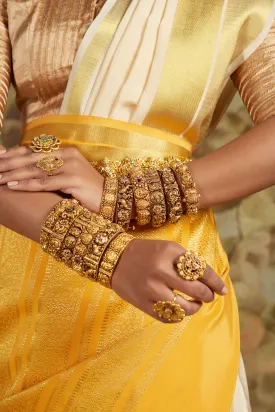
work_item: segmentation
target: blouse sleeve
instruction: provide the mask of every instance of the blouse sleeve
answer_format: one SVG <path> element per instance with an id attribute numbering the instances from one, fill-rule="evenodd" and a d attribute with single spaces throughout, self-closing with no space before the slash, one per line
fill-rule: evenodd
<path id="1" fill-rule="evenodd" d="M 3 123 L 4 112 L 7 101 L 11 77 L 11 45 L 8 30 L 8 26 L 7 24 L 8 20 L 7 15 L 6 0 L 0 0 L 0 131 L 1 131 Z"/>
<path id="2" fill-rule="evenodd" d="M 275 115 L 275 21 L 267 37 L 260 47 L 255 51 L 253 55 L 242 64 L 232 75 L 232 79 L 248 109 L 250 115 L 255 124 L 261 123 L 268 118 Z"/>

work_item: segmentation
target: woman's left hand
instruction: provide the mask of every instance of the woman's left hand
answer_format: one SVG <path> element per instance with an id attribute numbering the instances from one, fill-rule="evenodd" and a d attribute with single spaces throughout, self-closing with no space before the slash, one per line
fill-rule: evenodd
<path id="1" fill-rule="evenodd" d="M 104 183 L 104 178 L 99 174 L 76 148 L 61 148 L 57 151 L 49 154 L 37 153 L 33 153 L 31 149 L 27 147 L 18 147 L 20 148 L 10 149 L 0 155 L 0 185 L 7 184 L 11 190 L 21 191 L 40 192 L 51 191 L 49 192 L 59 191 L 71 195 L 78 200 L 91 211 L 97 213 L 99 213 Z M 36 166 L 39 160 L 48 156 L 58 157 L 64 161 L 64 165 L 58 169 L 54 170 L 50 176 L 43 170 Z"/>

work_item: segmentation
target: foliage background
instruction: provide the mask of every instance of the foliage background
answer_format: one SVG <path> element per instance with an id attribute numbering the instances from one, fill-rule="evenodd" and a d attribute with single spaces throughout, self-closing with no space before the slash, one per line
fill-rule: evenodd
<path id="1" fill-rule="evenodd" d="M 231 265 L 231 276 L 233 280 L 240 308 L 241 338 L 242 351 L 246 364 L 253 412 L 275 412 L 275 189 L 271 188 L 241 201 L 232 203 L 215 209 L 218 227 L 225 248 L 229 256 Z M 197 149 L 196 155 L 200 156 L 223 145 L 249 129 L 252 125 L 246 110 L 239 97 L 236 96 L 218 127 Z M 6 119 L 2 134 L 2 143 L 8 147 L 17 144 L 20 131 L 19 118 L 14 99 L 14 91 L 11 90 L 6 112 Z M 244 152 L 242 160 L 246 161 Z"/>

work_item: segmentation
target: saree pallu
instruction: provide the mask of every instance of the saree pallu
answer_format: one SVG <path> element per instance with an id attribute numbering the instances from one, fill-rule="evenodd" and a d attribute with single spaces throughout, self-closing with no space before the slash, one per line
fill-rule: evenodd
<path id="1" fill-rule="evenodd" d="M 115 293 L 85 279 L 43 253 L 36 244 L 4 228 L 0 228 L 1 318 L 1 336 L 0 365 L 1 371 L 0 412 L 46 412 L 69 411 L 138 412 L 157 411 L 228 412 L 231 407 L 239 368 L 240 344 L 237 304 L 229 275 L 228 260 L 220 242 L 211 210 L 199 212 L 192 221 L 185 215 L 177 225 L 167 224 L 158 229 L 137 230 L 133 235 L 143 239 L 163 239 L 177 242 L 204 255 L 208 263 L 224 281 L 229 291 L 226 297 L 216 297 L 214 302 L 204 305 L 198 313 L 177 325 L 163 325 L 120 299 Z M 195 143 L 209 131 L 224 110 L 232 95 L 229 83 L 231 73 L 255 50 L 267 34 L 275 15 L 275 2 L 268 0 L 245 0 L 241 4 L 235 0 L 198 1 L 196 9 L 192 0 L 107 0 L 100 14 L 85 35 L 74 61 L 59 116 L 46 116 L 33 121 L 24 129 L 23 144 L 27 143 L 36 135 L 43 133 L 55 134 L 65 145 L 76 146 L 91 162 L 105 157 L 115 160 L 131 157 L 163 157 L 169 155 L 190 157 Z M 21 58 L 15 61 L 15 77 L 20 78 Z M 26 100 L 25 115 L 33 104 Z M 238 405 L 235 412 L 245 412 Z"/>

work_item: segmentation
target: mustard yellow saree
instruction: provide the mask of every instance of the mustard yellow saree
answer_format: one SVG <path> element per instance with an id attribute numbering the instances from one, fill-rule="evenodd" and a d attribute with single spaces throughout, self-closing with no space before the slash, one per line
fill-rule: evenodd
<path id="1" fill-rule="evenodd" d="M 275 6 L 272 0 L 217 0 L 213 1 L 171 0 L 107 0 L 93 23 L 87 9 L 94 1 L 59 2 L 12 1 L 2 2 L 2 43 L 7 51 L 12 46 L 14 75 L 22 114 L 22 142 L 26 143 L 41 132 L 55 134 L 66 145 L 76 146 L 90 161 L 100 160 L 106 157 L 112 160 L 134 157 L 192 156 L 193 148 L 217 122 L 232 97 L 231 75 L 256 49 L 267 35 L 275 17 Z M 230 294 L 204 306 L 196 316 L 188 317 L 179 325 L 164 325 L 154 320 L 120 299 L 115 293 L 85 279 L 43 253 L 38 245 L 2 227 L 0 231 L 1 324 L 0 329 L 0 412 L 110 411 L 115 412 L 175 411 L 210 412 L 245 412 L 250 410 L 240 379 L 237 384 L 240 361 L 238 309 L 229 274 L 228 260 L 220 242 L 212 211 L 201 211 L 193 220 L 185 216 L 178 224 L 134 233 L 136 237 L 173 240 L 204 255 L 207 261 L 224 280 Z M 3 69 L 2 86 L 7 82 L 11 65 L 7 56 L 7 69 Z"/>

